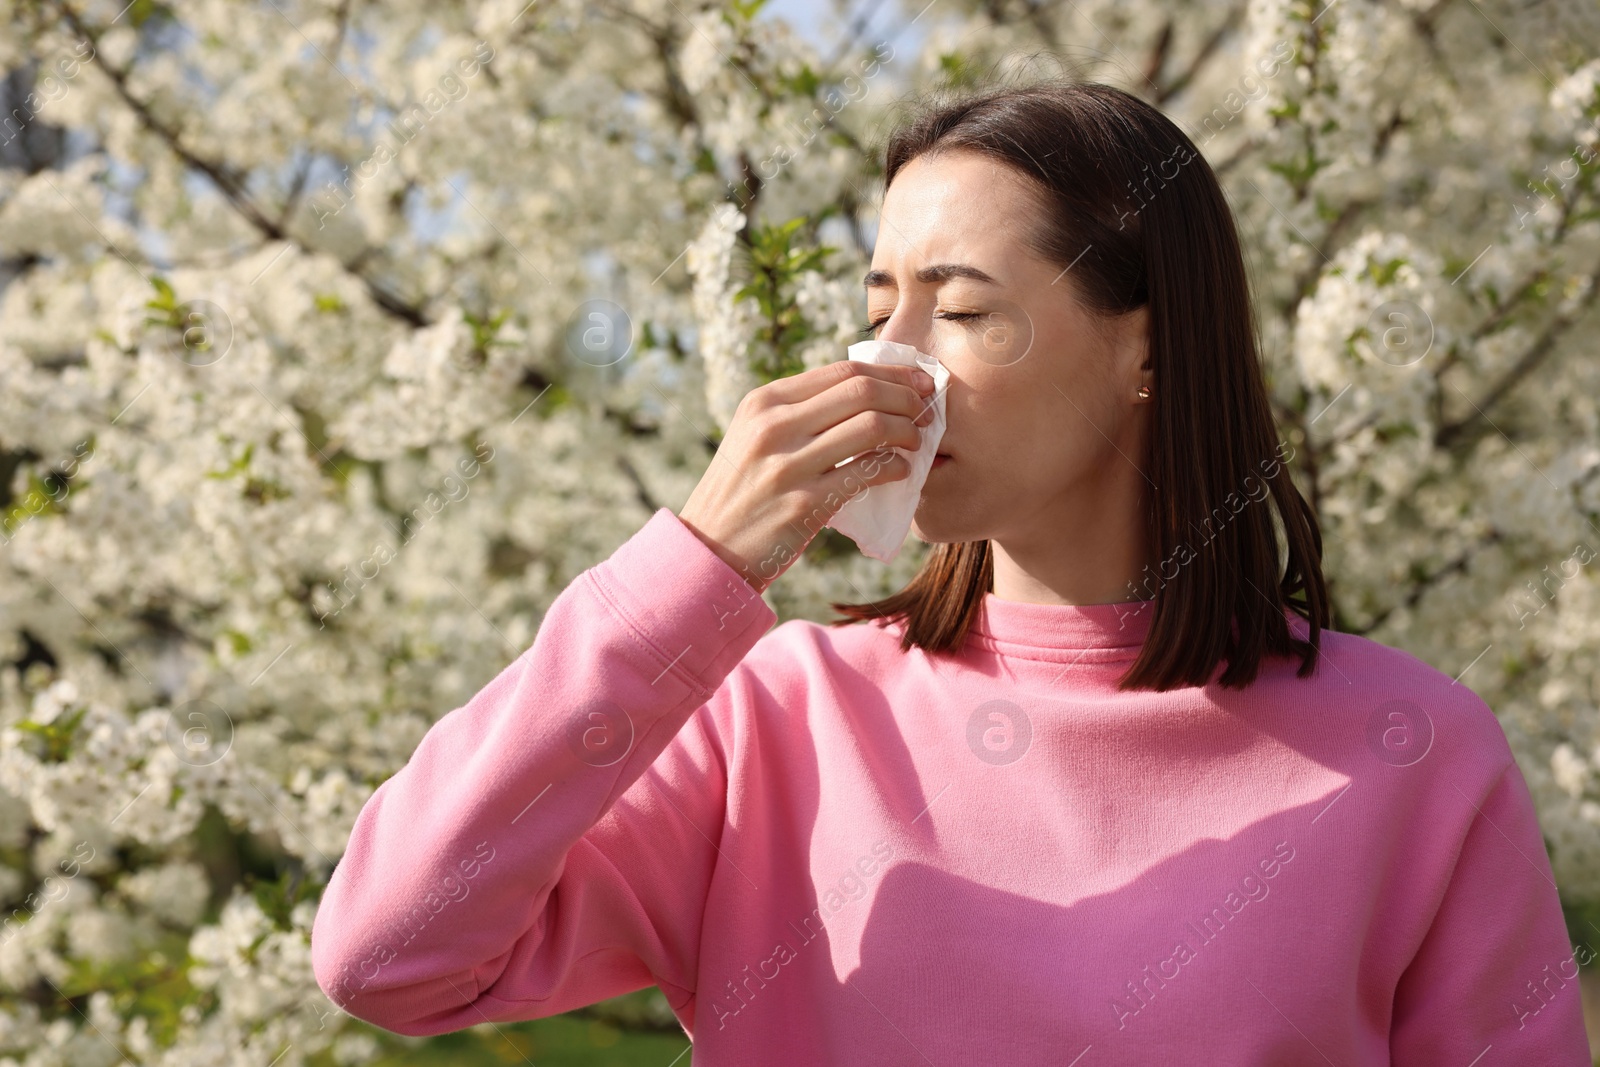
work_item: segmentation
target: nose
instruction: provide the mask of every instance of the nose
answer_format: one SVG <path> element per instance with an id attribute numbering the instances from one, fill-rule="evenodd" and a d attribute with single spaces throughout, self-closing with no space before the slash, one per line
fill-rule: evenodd
<path id="1" fill-rule="evenodd" d="M 902 302 L 880 329 L 877 339 L 909 345 L 922 353 L 932 354 L 928 346 L 931 342 L 931 314 L 919 314 Z"/>

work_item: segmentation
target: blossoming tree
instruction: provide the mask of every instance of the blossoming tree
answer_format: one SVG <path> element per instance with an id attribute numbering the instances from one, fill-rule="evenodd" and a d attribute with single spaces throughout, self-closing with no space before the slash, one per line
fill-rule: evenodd
<path id="1" fill-rule="evenodd" d="M 687 499 L 738 399 L 754 384 L 840 357 L 856 334 L 881 182 L 878 146 L 896 105 L 928 91 L 1062 76 L 1113 82 L 1157 103 L 1185 127 L 1225 183 L 1247 240 L 1281 433 L 1324 526 L 1339 627 L 1400 646 L 1478 690 L 1499 713 L 1537 800 L 1575 937 L 1600 940 L 1584 909 L 1600 904 L 1599 644 L 1600 362 L 1591 357 L 1600 248 L 1600 20 L 1591 0 L 1208 0 L 1180 5 L 1143 0 L 937 0 L 877 32 L 841 16 L 837 48 L 802 38 L 752 0 L 557 0 L 412 3 L 401 0 L 0 0 L 0 488 L 0 899 L 0 1062 L 169 1064 L 362 1062 L 381 1050 L 375 1032 L 334 1010 L 312 980 L 307 939 L 317 899 L 364 798 L 404 762 L 432 719 L 459 705 L 529 643 L 552 597 L 664 507 Z M 827 600 L 880 597 L 910 577 L 917 547 L 886 568 L 827 533 L 767 596 L 783 616 L 828 617 Z"/>

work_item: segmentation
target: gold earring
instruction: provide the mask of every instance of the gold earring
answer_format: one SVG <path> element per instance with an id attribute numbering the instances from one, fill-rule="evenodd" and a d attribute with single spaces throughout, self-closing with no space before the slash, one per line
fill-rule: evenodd
<path id="1" fill-rule="evenodd" d="M 1138 386 L 1137 394 L 1140 399 L 1149 399 L 1151 395 L 1151 391 L 1149 387 L 1144 385 Z"/>

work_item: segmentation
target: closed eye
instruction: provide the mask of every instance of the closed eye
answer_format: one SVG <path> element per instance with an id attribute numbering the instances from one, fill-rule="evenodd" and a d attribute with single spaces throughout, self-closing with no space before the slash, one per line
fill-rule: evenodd
<path id="1" fill-rule="evenodd" d="M 982 317 L 984 313 L 976 312 L 944 312 L 936 315 L 935 317 L 957 322 L 963 322 L 972 320 Z M 889 315 L 866 323 L 859 332 L 864 336 L 869 338 L 888 321 Z"/>

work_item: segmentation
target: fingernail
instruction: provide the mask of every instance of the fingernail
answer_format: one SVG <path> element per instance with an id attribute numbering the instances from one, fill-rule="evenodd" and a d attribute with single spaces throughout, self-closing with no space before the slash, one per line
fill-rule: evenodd
<path id="1" fill-rule="evenodd" d="M 923 393 L 931 393 L 934 388 L 934 380 L 932 376 L 926 372 L 919 369 L 915 372 L 914 377 L 918 390 Z"/>

